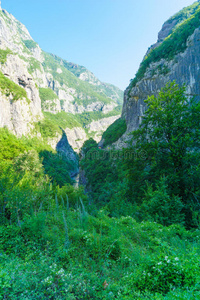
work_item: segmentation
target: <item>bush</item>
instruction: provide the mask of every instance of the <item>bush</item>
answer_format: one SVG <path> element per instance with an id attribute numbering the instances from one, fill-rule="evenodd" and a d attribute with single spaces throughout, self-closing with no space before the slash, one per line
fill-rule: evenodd
<path id="1" fill-rule="evenodd" d="M 103 145 L 106 147 L 108 145 L 110 145 L 115 142 L 125 133 L 127 128 L 125 119 L 118 118 L 114 123 L 110 125 L 104 133 L 103 132 L 102 138 L 104 141 Z"/>
<path id="2" fill-rule="evenodd" d="M 139 290 L 143 291 L 147 290 L 154 293 L 159 291 L 161 294 L 165 294 L 172 290 L 183 287 L 182 288 L 187 286 L 188 270 L 184 269 L 183 265 L 178 257 L 166 256 L 159 259 L 160 260 L 155 260 L 148 264 L 143 272 L 141 277 L 135 281 L 135 284 Z M 192 275 L 194 285 L 195 279 L 194 274 L 193 277 Z"/>
<path id="3" fill-rule="evenodd" d="M 156 190 L 153 190 L 152 186 L 148 185 L 145 193 L 145 197 L 143 203 L 141 207 L 141 211 L 144 215 L 144 218 L 146 218 L 164 225 L 167 226 L 178 223 L 179 224 L 184 224 L 184 215 L 182 212 L 184 206 L 182 202 L 180 197 L 176 196 L 169 196 L 167 188 L 166 179 L 162 178 L 158 185 L 157 184 Z"/>

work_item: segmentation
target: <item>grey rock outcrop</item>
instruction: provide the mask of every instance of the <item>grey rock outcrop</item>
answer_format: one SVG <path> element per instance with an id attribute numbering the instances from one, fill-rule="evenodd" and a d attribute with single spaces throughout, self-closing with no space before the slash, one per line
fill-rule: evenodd
<path id="1" fill-rule="evenodd" d="M 98 142 L 100 142 L 102 134 L 109 126 L 117 120 L 120 116 L 112 116 L 110 117 L 101 119 L 96 121 L 92 121 L 87 127 L 88 127 L 89 133 L 96 133 L 93 138 Z"/>
<path id="2" fill-rule="evenodd" d="M 6 10 L 0 9 L 0 71 L 7 79 L 19 86 L 26 91 L 27 98 L 24 96 L 13 102 L 12 94 L 0 88 L 0 127 L 6 126 L 18 136 L 27 135 L 42 135 L 36 131 L 34 123 L 44 119 L 43 111 L 55 114 L 63 112 L 74 114 L 100 112 L 99 118 L 107 118 L 106 114 L 114 110 L 120 102 L 122 98 L 122 92 L 114 86 L 103 83 L 84 67 L 68 62 L 50 54 L 44 52 L 32 38 L 25 26 L 18 21 L 13 15 L 9 14 Z M 72 129 L 67 128 L 63 128 L 69 135 L 69 142 L 75 148 L 79 150 L 83 143 L 88 137 L 85 129 L 77 127 Z M 55 139 L 48 139 L 54 150 L 60 136 Z M 55 100 L 51 94 L 48 99 L 48 88 L 53 90 L 55 94 Z M 46 94 L 42 98 L 40 88 L 46 89 Z M 100 134 L 101 130 L 97 127 L 97 133 Z M 42 99 L 41 103 L 40 95 Z"/>
<path id="3" fill-rule="evenodd" d="M 84 129 L 80 127 L 75 127 L 71 129 L 67 128 L 66 127 L 65 132 L 67 136 L 69 143 L 72 147 L 75 150 L 73 151 L 79 152 L 80 148 L 84 145 L 83 144 L 88 138 Z"/>
<path id="4" fill-rule="evenodd" d="M 0 125 L 2 127 L 7 126 L 11 130 L 18 136 L 25 135 L 30 132 L 33 127 L 32 123 L 42 119 L 41 106 L 41 101 L 39 96 L 39 92 L 35 85 L 35 84 L 27 70 L 25 63 L 18 56 L 12 55 L 8 55 L 6 63 L 1 66 L 1 71 L 5 76 L 18 85 L 25 89 L 29 102 L 25 99 L 20 99 L 16 101 L 12 101 L 12 96 L 7 97 L 1 93 L 0 102 L 0 114 L 1 118 Z"/>
<path id="5" fill-rule="evenodd" d="M 150 64 L 150 65 L 146 70 L 142 79 L 137 82 L 135 86 L 131 87 L 131 84 L 125 91 L 123 107 L 122 113 L 122 117 L 126 119 L 127 128 L 126 137 L 127 133 L 137 129 L 142 120 L 142 118 L 146 109 L 146 105 L 144 101 L 151 95 L 157 95 L 160 90 L 165 86 L 167 82 L 175 80 L 180 86 L 186 84 L 186 92 L 189 97 L 195 96 L 198 101 L 200 101 L 200 84 L 199 86 L 200 78 L 200 28 L 196 28 L 192 35 L 187 40 L 187 46 L 184 52 L 179 53 L 171 60 L 167 60 L 162 58 L 158 61 Z M 177 19 L 174 22 L 166 23 L 159 34 L 158 40 L 158 44 L 162 42 L 171 31 L 173 27 L 177 24 Z M 167 72 L 162 72 L 163 69 Z"/>

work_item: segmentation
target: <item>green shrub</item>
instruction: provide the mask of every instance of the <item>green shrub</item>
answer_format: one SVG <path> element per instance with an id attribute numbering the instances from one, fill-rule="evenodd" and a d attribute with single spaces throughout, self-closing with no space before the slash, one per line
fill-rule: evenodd
<path id="1" fill-rule="evenodd" d="M 188 276 L 188 270 L 184 269 L 183 265 L 178 257 L 164 256 L 166 257 L 161 257 L 157 260 L 151 261 L 151 263 L 146 266 L 143 272 L 141 277 L 135 281 L 135 285 L 136 285 L 138 289 L 142 291 L 147 290 L 151 292 L 160 292 L 161 294 L 165 294 L 172 290 L 176 288 L 180 288 L 188 285 L 186 279 Z M 193 285 L 195 282 L 195 277 L 191 275 L 193 278 Z"/>
<path id="2" fill-rule="evenodd" d="M 144 201 L 141 207 L 141 211 L 146 215 L 146 218 L 164 225 L 166 226 L 177 223 L 179 224 L 183 224 L 184 222 L 184 215 L 182 212 L 184 206 L 182 202 L 180 197 L 172 195 L 171 198 L 168 193 L 168 188 L 166 182 L 167 180 L 164 178 L 162 178 L 157 186 L 155 192 L 152 187 L 153 186 L 148 185 L 147 187 L 147 191 L 145 192 L 145 196 Z"/>
<path id="3" fill-rule="evenodd" d="M 125 119 L 120 119 L 122 118 L 118 119 L 112 124 L 111 124 L 103 134 L 102 137 L 103 140 L 104 138 L 104 146 L 110 145 L 115 142 L 125 133 L 127 128 Z"/>
<path id="4" fill-rule="evenodd" d="M 44 112 L 44 119 L 35 124 L 36 131 L 40 132 L 43 138 L 54 137 L 58 134 L 58 133 L 62 135 L 63 132 L 62 129 L 70 128 L 71 129 L 75 127 L 81 127 L 81 124 L 77 121 L 76 117 L 72 114 L 64 112 L 56 113 L 58 114 L 53 114 L 48 112 Z"/>
<path id="5" fill-rule="evenodd" d="M 58 97 L 52 89 L 48 88 L 39 88 L 39 92 L 40 96 L 42 102 L 45 102 L 47 100 L 53 100 L 58 99 Z"/>

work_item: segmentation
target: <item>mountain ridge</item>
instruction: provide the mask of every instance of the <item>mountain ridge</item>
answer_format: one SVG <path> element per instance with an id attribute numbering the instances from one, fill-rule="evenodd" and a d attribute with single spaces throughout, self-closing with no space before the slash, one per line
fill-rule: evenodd
<path id="1" fill-rule="evenodd" d="M 0 13 L 0 34 L 1 50 L 0 56 L 1 64 L 0 69 L 2 76 L 7 85 L 6 91 L 1 89 L 2 99 L 0 103 L 1 110 L 0 117 L 0 127 L 6 126 L 17 135 L 22 135 L 33 134 L 35 126 L 35 122 L 42 121 L 45 117 L 42 111 L 57 114 L 61 112 L 66 112 L 65 118 L 67 119 L 70 113 L 76 120 L 76 114 L 80 120 L 84 120 L 80 122 L 80 137 L 82 134 L 82 142 L 91 135 L 99 140 L 102 133 L 107 127 L 113 121 L 111 117 L 115 118 L 120 116 L 120 111 L 122 103 L 122 91 L 113 85 L 103 83 L 91 72 L 84 67 L 77 64 L 71 63 L 57 56 L 44 52 L 32 38 L 26 27 L 5 10 L 1 8 Z M 18 90 L 19 99 L 14 103 L 12 99 L 15 95 L 12 90 L 13 88 L 12 81 L 16 85 L 15 89 L 21 88 L 21 94 L 25 89 L 24 100 L 20 99 L 20 94 Z M 100 125 L 95 128 L 89 124 L 93 121 L 103 120 L 108 118 L 109 122 L 105 122 L 103 127 Z M 30 100 L 28 105 L 25 106 L 24 102 L 26 98 Z M 84 118 L 91 121 L 85 125 Z M 75 140 L 71 140 L 70 143 L 74 144 Z M 75 147 L 79 149 L 80 143 Z M 20 110 L 25 111 L 24 115 Z M 96 112 L 95 118 L 93 113 Z M 37 134 L 41 135 L 41 131 Z"/>
<path id="2" fill-rule="evenodd" d="M 156 43 L 149 48 L 142 61 L 134 79 L 132 79 L 130 84 L 125 91 L 122 116 L 126 121 L 127 125 L 127 131 L 124 137 L 125 138 L 129 132 L 138 129 L 146 109 L 145 99 L 152 95 L 158 95 L 161 88 L 165 86 L 167 82 L 175 80 L 180 86 L 186 84 L 186 91 L 189 97 L 195 96 L 198 101 L 200 100 L 200 88 L 198 83 L 200 78 L 199 68 L 200 34 L 200 23 L 199 19 L 200 13 L 200 5 L 199 1 L 183 9 L 166 21 L 158 35 L 158 39 Z"/>

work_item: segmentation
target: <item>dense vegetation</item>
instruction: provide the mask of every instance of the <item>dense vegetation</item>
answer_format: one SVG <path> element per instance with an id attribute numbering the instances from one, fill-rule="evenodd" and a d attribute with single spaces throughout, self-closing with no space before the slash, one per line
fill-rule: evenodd
<path id="1" fill-rule="evenodd" d="M 158 46 L 152 50 L 150 52 L 145 58 L 142 62 L 138 71 L 135 77 L 131 82 L 129 87 L 130 89 L 135 86 L 138 81 L 142 79 L 147 69 L 150 65 L 152 63 L 160 61 L 162 58 L 168 60 L 173 59 L 175 55 L 182 52 L 186 49 L 187 45 L 187 40 L 189 36 L 193 34 L 194 30 L 200 26 L 200 12 L 199 3 L 197 3 L 198 8 L 195 7 L 195 12 L 193 15 L 186 19 L 183 18 L 184 21 L 176 27 L 170 35 Z"/>
<path id="2" fill-rule="evenodd" d="M 45 102 L 47 100 L 53 100 L 58 99 L 58 97 L 54 92 L 52 89 L 48 88 L 39 88 L 40 97 L 42 102 Z"/>
<path id="3" fill-rule="evenodd" d="M 62 134 L 62 129 L 69 128 L 77 127 L 81 127 L 80 123 L 77 121 L 73 114 L 62 112 L 55 114 L 44 112 L 44 119 L 35 124 L 35 130 L 40 132 L 43 138 L 50 138 L 54 137 L 58 134 Z"/>
<path id="4" fill-rule="evenodd" d="M 179 88 L 175 83 L 171 83 L 162 90 L 157 98 L 152 97 L 147 100 L 149 109 L 146 112 L 141 127 L 133 133 L 134 145 L 121 151 L 106 151 L 99 149 L 94 141 L 90 140 L 86 142 L 83 148 L 83 158 L 81 161 L 81 165 L 85 172 L 88 180 L 88 189 L 93 200 L 99 207 L 106 206 L 111 216 L 117 216 L 119 206 L 122 213 L 132 212 L 137 220 L 145 219 L 155 221 L 167 225 L 174 223 L 180 223 L 189 228 L 198 226 L 199 210 L 200 183 L 199 152 L 199 121 L 200 105 L 193 100 L 189 103 L 184 93 L 184 88 Z"/>
<path id="5" fill-rule="evenodd" d="M 107 151 L 99 149 L 95 141 L 91 139 L 86 142 L 82 150 L 81 165 L 87 179 L 87 195 L 81 188 L 74 188 L 67 180 L 63 172 L 68 167 L 62 156 L 52 150 L 45 142 L 38 139 L 17 138 L 6 129 L 0 129 L 0 238 L 2 242 L 0 246 L 0 299 L 24 300 L 29 299 L 149 299 L 155 300 L 196 299 L 200 298 L 199 287 L 200 282 L 199 261 L 200 250 L 199 239 L 199 209 L 198 205 L 199 193 L 199 121 L 200 106 L 194 102 L 188 103 L 183 90 L 173 83 L 162 90 L 157 98 L 153 97 L 148 99 L 149 108 L 146 113 L 141 127 L 134 135 L 135 145 L 121 151 Z"/>
<path id="6" fill-rule="evenodd" d="M 75 127 L 80 127 L 84 128 L 88 136 L 92 135 L 88 131 L 87 127 L 92 121 L 96 121 L 103 118 L 114 116 L 119 114 L 122 108 L 118 106 L 112 111 L 106 114 L 103 113 L 98 111 L 92 112 L 85 112 L 81 114 L 76 114 L 76 115 L 62 111 L 58 113 L 54 114 L 47 112 L 43 112 L 44 116 L 44 119 L 40 121 L 35 124 L 35 131 L 40 132 L 43 138 L 50 138 L 54 137 L 58 134 L 62 134 L 62 129 L 70 128 L 71 129 Z"/>
<path id="7" fill-rule="evenodd" d="M 104 147 L 107 147 L 105 146 L 110 145 L 118 140 L 125 132 L 127 128 L 125 119 L 119 118 L 114 123 L 109 126 L 107 130 L 103 133 L 102 138 L 104 141 Z"/>
<path id="8" fill-rule="evenodd" d="M 198 2 L 200 1 L 197 1 L 191 5 L 187 7 L 185 7 L 176 14 L 170 18 L 167 22 L 171 22 L 175 20 L 177 20 L 177 25 L 181 23 L 192 16 L 199 8 L 199 4 Z"/>
<path id="9" fill-rule="evenodd" d="M 37 43 L 35 41 L 31 40 L 23 40 L 23 42 L 28 49 L 31 50 L 37 46 Z"/>

